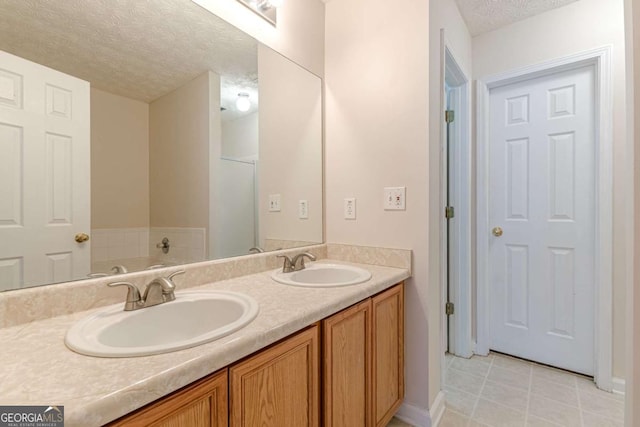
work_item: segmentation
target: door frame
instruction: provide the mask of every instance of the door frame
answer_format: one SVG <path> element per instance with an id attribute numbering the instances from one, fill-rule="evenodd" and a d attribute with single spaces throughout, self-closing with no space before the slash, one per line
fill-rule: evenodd
<path id="1" fill-rule="evenodd" d="M 447 314 L 443 319 L 445 330 L 444 345 L 449 345 L 449 352 L 457 356 L 468 358 L 473 355 L 472 336 L 472 296 L 471 279 L 472 271 L 471 214 L 472 168 L 471 137 L 471 81 L 462 69 L 450 44 L 442 33 L 442 82 L 441 108 L 442 116 L 440 128 L 442 155 L 442 195 L 445 200 L 448 184 L 451 197 L 450 203 L 456 210 L 451 234 L 447 235 L 448 221 L 444 216 L 441 225 L 443 232 L 443 247 L 441 248 L 443 293 L 443 308 L 447 298 L 447 285 L 449 286 L 450 296 L 455 308 L 454 314 L 449 319 L 449 328 L 446 330 Z M 447 84 L 451 87 L 456 106 L 453 126 L 456 139 L 452 147 L 447 147 L 447 127 L 443 116 L 448 104 L 446 89 Z M 452 148 L 452 162 L 455 166 L 452 171 L 453 181 L 448 183 L 448 172 L 449 166 L 446 152 Z M 447 267 L 454 273 L 447 276 Z"/>
<path id="2" fill-rule="evenodd" d="M 595 246 L 594 330 L 594 378 L 598 387 L 608 391 L 612 390 L 612 225 L 613 156 L 611 68 L 611 45 L 494 75 L 477 80 L 477 126 L 476 130 L 477 152 L 477 180 L 476 185 L 477 197 L 476 246 L 477 302 L 477 331 L 476 354 L 488 355 L 491 335 L 490 324 L 489 259 L 488 255 L 490 238 L 489 209 L 489 104 L 491 89 L 593 64 L 595 71 L 595 136 L 596 156 L 595 175 L 596 179 Z"/>

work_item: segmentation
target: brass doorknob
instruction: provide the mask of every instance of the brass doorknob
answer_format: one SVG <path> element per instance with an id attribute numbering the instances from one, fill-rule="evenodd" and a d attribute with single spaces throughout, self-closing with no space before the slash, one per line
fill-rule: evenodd
<path id="1" fill-rule="evenodd" d="M 499 237 L 503 235 L 503 231 L 501 227 L 494 227 L 492 230 L 492 234 L 497 237 Z"/>
<path id="2" fill-rule="evenodd" d="M 88 234 L 83 233 L 79 233 L 75 235 L 75 240 L 76 242 L 81 243 L 88 241 L 90 237 Z"/>

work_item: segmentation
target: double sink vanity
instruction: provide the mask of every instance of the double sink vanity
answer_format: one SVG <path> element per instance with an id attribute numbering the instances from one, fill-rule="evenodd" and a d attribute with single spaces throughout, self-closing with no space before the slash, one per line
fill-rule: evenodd
<path id="1" fill-rule="evenodd" d="M 6 360 L 0 371 L 2 404 L 64 405 L 66 425 L 255 425 L 385 425 L 397 410 L 403 398 L 403 280 L 410 276 L 410 267 L 353 263 L 353 258 L 319 245 L 317 260 L 302 267 L 305 256 L 291 263 L 297 250 L 258 255 L 264 266 L 246 266 L 260 272 L 219 280 L 185 290 L 198 265 L 188 265 L 186 276 L 171 277 L 177 272 L 167 269 L 156 271 L 143 296 L 137 291 L 145 287 L 119 281 L 128 292 L 119 291 L 121 303 L 0 329 Z M 243 263 L 257 263 L 253 257 L 217 263 L 218 270 L 236 268 Z M 277 254 L 284 257 L 284 268 L 272 269 Z M 98 286 L 114 283 L 102 281 Z"/>

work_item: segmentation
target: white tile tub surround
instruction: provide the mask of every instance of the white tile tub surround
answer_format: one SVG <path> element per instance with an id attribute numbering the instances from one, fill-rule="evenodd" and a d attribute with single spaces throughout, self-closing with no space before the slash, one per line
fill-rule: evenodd
<path id="1" fill-rule="evenodd" d="M 183 263 L 200 262 L 206 260 L 206 228 L 185 228 L 151 227 L 149 232 L 148 253 L 158 259 L 174 263 Z M 157 248 L 157 244 L 160 244 L 165 237 L 169 239 L 170 248 L 168 253 L 164 254 L 160 248 Z"/>
<path id="2" fill-rule="evenodd" d="M 446 396 L 446 412 L 440 426 L 484 426 L 488 427 L 509 426 L 573 426 L 580 427 L 599 426 L 623 427 L 624 421 L 624 396 L 598 390 L 592 380 L 584 376 L 493 353 L 486 357 L 475 356 L 468 360 L 448 355 L 444 388 Z"/>
<path id="3" fill-rule="evenodd" d="M 123 228 L 93 229 L 91 233 L 91 248 L 92 252 L 91 259 L 92 263 L 130 258 L 145 257 L 149 256 L 149 228 Z"/>
<path id="4" fill-rule="evenodd" d="M 0 340 L 3 344 L 3 362 L 0 366 L 0 377 L 3 387 L 3 404 L 36 404 L 55 396 L 57 403 L 65 406 L 66 425 L 88 427 L 102 425 L 205 376 L 344 308 L 384 290 L 409 277 L 408 270 L 369 265 L 365 266 L 373 273 L 370 281 L 349 287 L 320 289 L 285 286 L 272 281 L 269 271 L 278 261 L 273 253 L 229 260 L 224 263 L 211 262 L 199 269 L 191 268 L 188 273 L 194 282 L 204 278 L 206 284 L 201 289 L 233 290 L 252 296 L 261 305 L 258 317 L 243 329 L 221 339 L 189 349 L 146 357 L 113 359 L 82 356 L 67 349 L 62 340 L 69 327 L 89 313 L 81 312 L 7 328 L 0 329 Z M 207 268 L 217 266 L 217 277 L 239 271 L 238 264 L 243 264 L 244 275 L 230 280 L 220 280 L 213 283 Z M 325 246 L 306 248 L 318 256 L 322 256 Z M 262 269 L 260 273 L 246 275 L 249 269 Z M 124 297 L 117 294 L 118 302 Z M 141 276 L 133 273 L 130 278 Z"/>

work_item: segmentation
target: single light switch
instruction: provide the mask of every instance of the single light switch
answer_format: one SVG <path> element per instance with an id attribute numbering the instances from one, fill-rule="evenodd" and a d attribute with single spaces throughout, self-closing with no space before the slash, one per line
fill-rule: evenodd
<path id="1" fill-rule="evenodd" d="M 309 215 L 308 208 L 308 204 L 307 200 L 299 200 L 299 206 L 298 204 L 299 210 L 299 219 L 308 219 Z"/>

